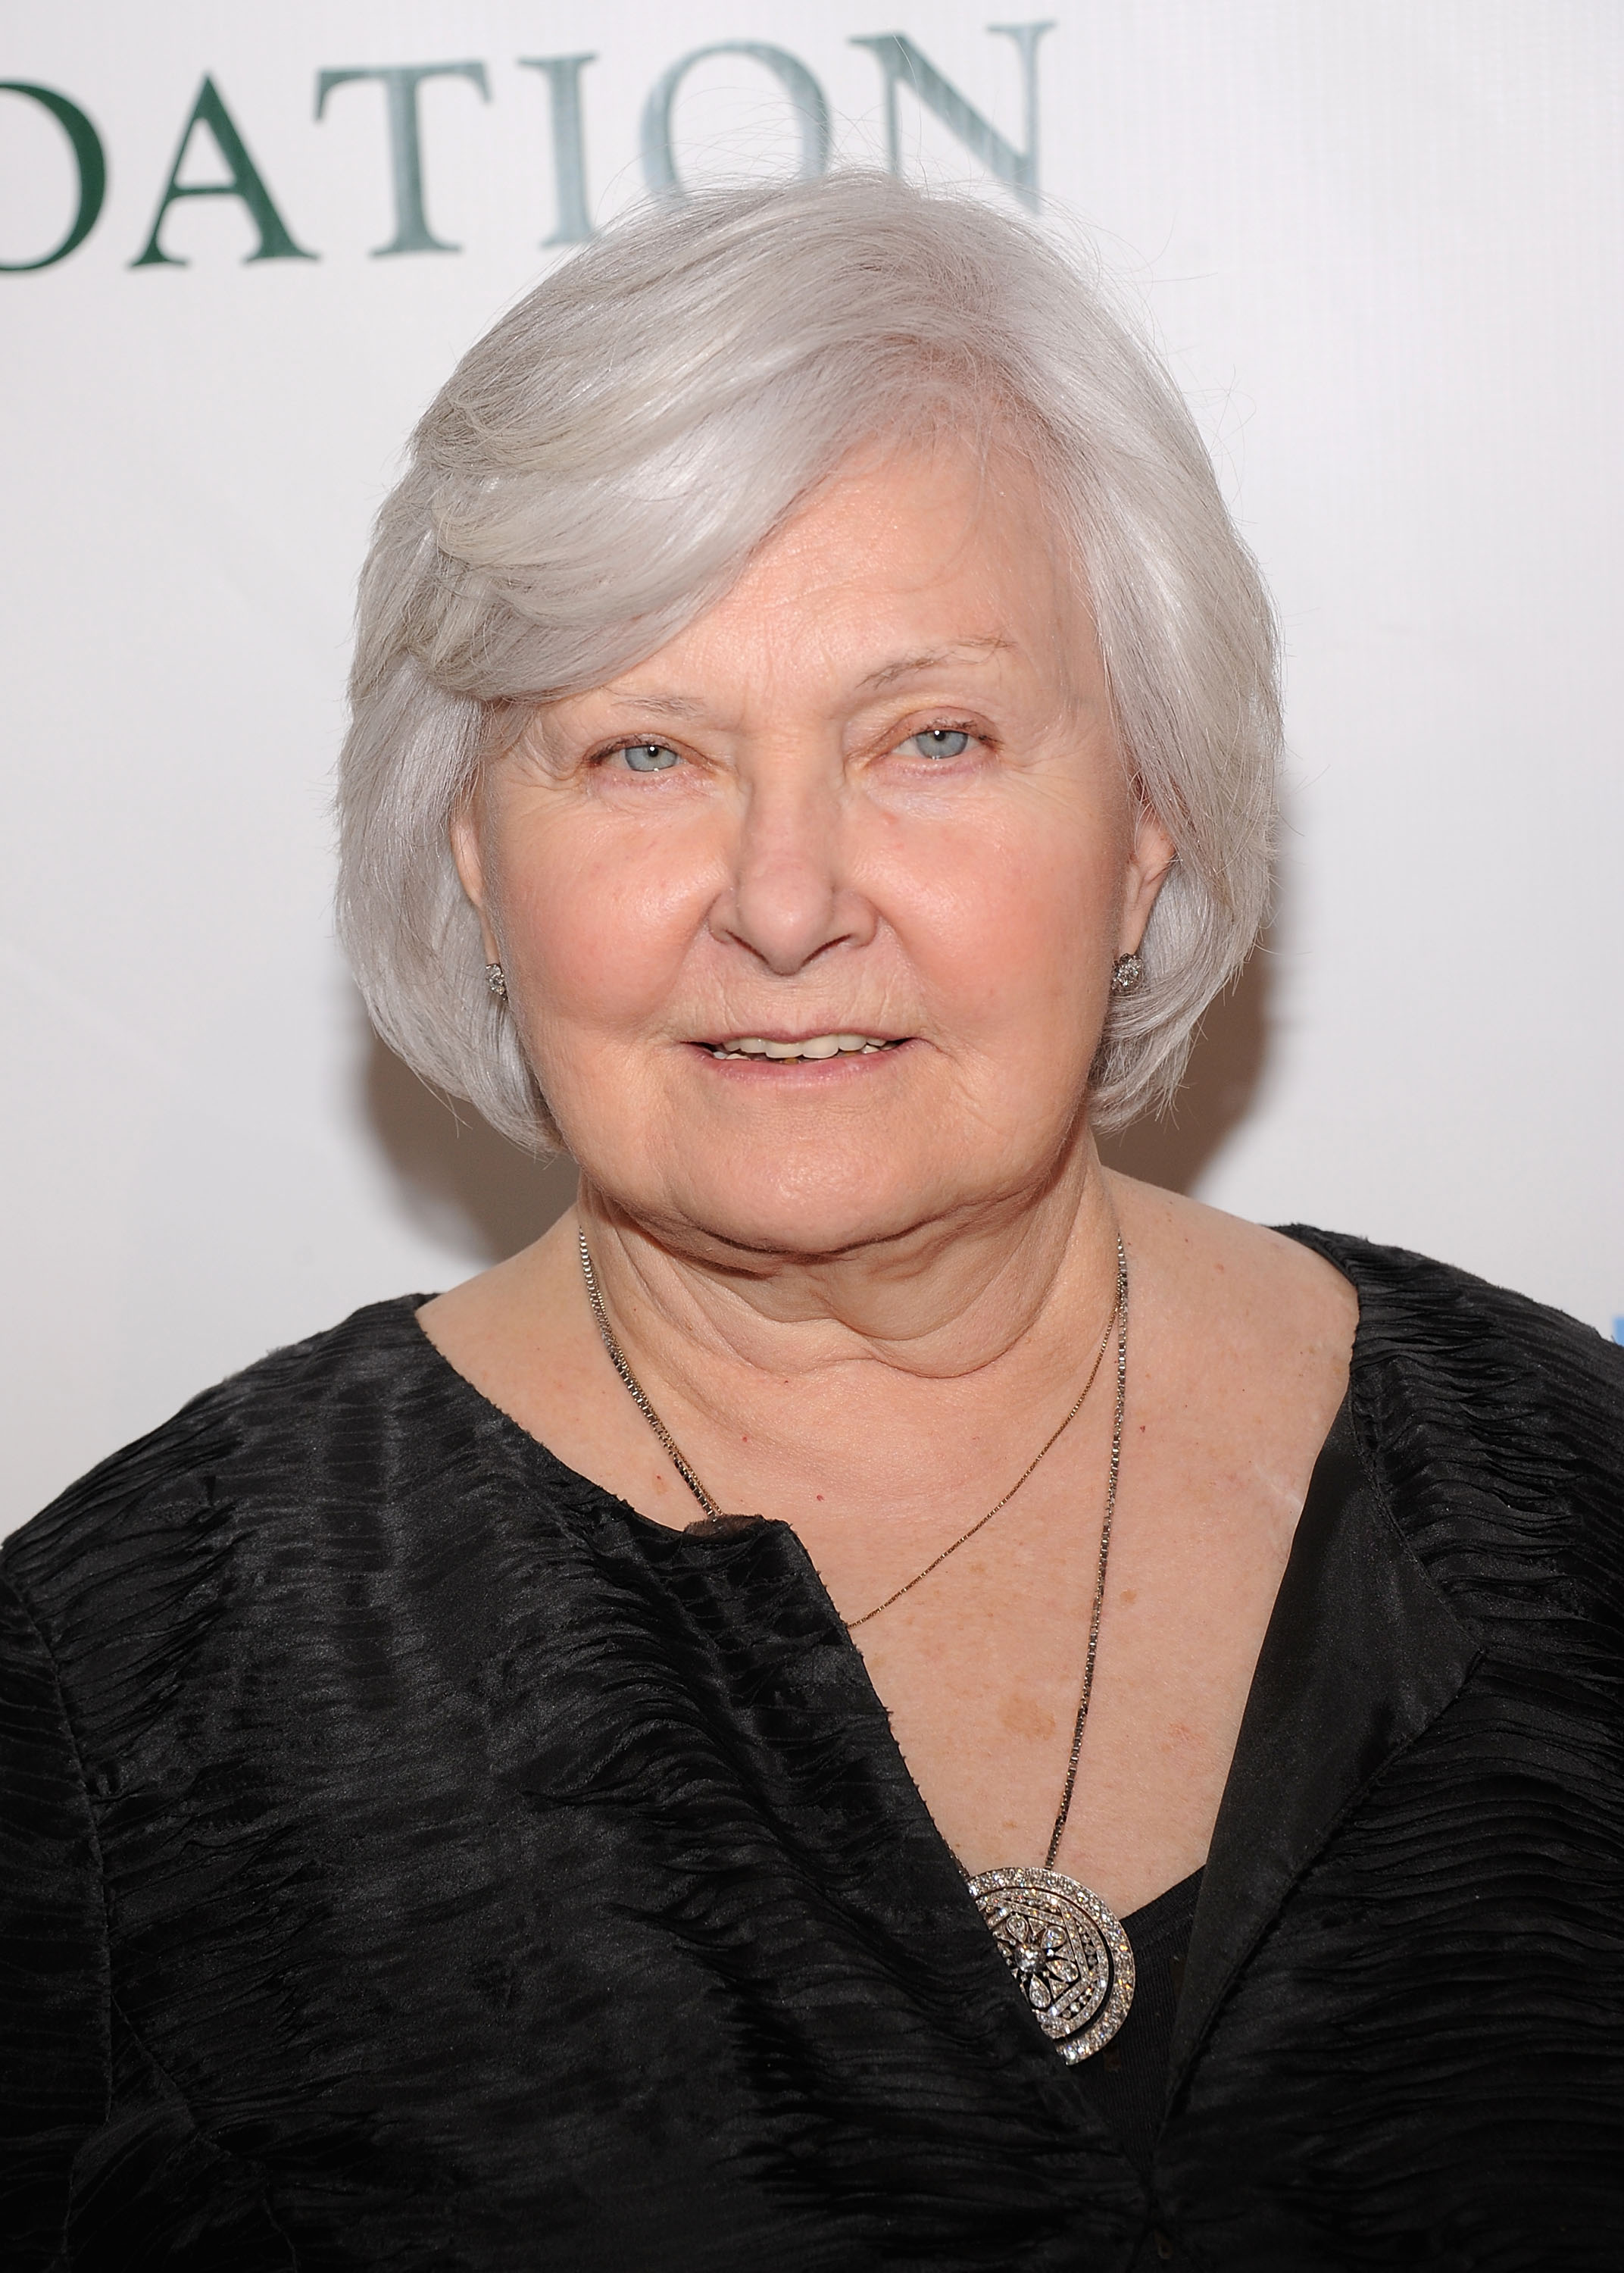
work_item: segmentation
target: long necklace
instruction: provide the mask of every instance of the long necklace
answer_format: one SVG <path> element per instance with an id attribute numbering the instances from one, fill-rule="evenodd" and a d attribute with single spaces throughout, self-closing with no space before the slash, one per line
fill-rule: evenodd
<path id="1" fill-rule="evenodd" d="M 1068 1821 L 1091 1697 L 1119 1473 L 1126 1403 L 1128 1294 L 1126 1251 L 1119 1234 L 1117 1300 L 1081 1392 L 1065 1418 L 1008 1492 L 920 1572 L 846 1628 L 864 1624 L 912 1590 L 1007 1506 L 1081 1409 L 1093 1384 L 1114 1326 L 1117 1338 L 1116 1396 L 1104 1506 L 1080 1698 L 1063 1789 L 1043 1868 L 1010 1865 L 968 1877 L 967 1887 L 1037 2022 L 1068 2064 L 1088 2058 L 1116 2036 L 1130 2007 L 1136 1982 L 1134 1953 L 1121 1924 L 1100 1896 L 1053 1867 Z M 761 1518 L 726 1513 L 715 1502 L 668 1430 L 629 1365 L 607 1318 L 584 1229 L 578 1241 L 584 1283 L 599 1335 L 619 1377 L 706 1515 L 695 1529 L 727 1533 L 755 1524 Z"/>
<path id="2" fill-rule="evenodd" d="M 1136 1980 L 1133 1948 L 1119 1919 L 1100 1896 L 1053 1866 L 1068 1821 L 1091 1696 L 1119 1474 L 1126 1404 L 1128 1297 L 1126 1252 L 1118 1234 L 1116 1396 L 1107 1483 L 1081 1692 L 1064 1787 L 1043 1869 L 1013 1866 L 988 1870 L 968 1879 L 968 1887 L 1039 2025 L 1066 2062 L 1074 2065 L 1099 2050 L 1117 2034 L 1131 2006 Z"/>

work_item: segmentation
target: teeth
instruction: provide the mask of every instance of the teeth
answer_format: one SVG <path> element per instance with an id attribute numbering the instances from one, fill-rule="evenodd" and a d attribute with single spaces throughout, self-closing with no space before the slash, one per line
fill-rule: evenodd
<path id="1" fill-rule="evenodd" d="M 799 1042 L 782 1042 L 748 1037 L 729 1045 L 714 1046 L 713 1054 L 719 1058 L 755 1057 L 779 1061 L 806 1060 L 827 1060 L 837 1054 L 876 1054 L 891 1046 L 887 1042 L 856 1033 L 842 1032 L 810 1038 Z"/>

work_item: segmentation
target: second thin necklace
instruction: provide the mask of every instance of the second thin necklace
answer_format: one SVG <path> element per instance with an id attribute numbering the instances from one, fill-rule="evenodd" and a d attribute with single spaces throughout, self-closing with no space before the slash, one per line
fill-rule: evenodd
<path id="1" fill-rule="evenodd" d="M 1116 1303 L 1081 1393 L 1060 1424 L 1008 1493 L 912 1579 L 848 1626 L 864 1624 L 918 1584 L 1006 1506 L 1078 1413 L 1095 1379 L 1115 1324 L 1117 1345 L 1114 1417 L 1095 1583 L 1078 1707 L 1064 1786 L 1043 1868 L 1008 1865 L 968 1877 L 967 1887 L 1035 2018 L 1064 2061 L 1074 2064 L 1090 2056 L 1116 2036 L 1131 2006 L 1135 1983 L 1134 1958 L 1127 1936 L 1110 1907 L 1090 1889 L 1053 1868 L 1069 1816 L 1092 1691 L 1119 1479 L 1126 1407 L 1128 1292 L 1126 1251 L 1118 1234 Z M 584 1229 L 580 1233 L 580 1258 L 587 1296 L 602 1340 L 616 1371 L 706 1514 L 699 1528 L 724 1533 L 761 1520 L 757 1517 L 727 1515 L 718 1507 L 677 1444 L 633 1374 L 607 1318 Z"/>

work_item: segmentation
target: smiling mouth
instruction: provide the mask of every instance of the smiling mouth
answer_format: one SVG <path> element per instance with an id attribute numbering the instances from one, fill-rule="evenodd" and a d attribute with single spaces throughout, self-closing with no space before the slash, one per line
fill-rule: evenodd
<path id="1" fill-rule="evenodd" d="M 827 1060 L 844 1055 L 875 1054 L 897 1047 L 903 1038 L 881 1038 L 845 1031 L 787 1040 L 747 1037 L 703 1045 L 714 1057 L 722 1060 L 761 1060 L 782 1062 Z"/>

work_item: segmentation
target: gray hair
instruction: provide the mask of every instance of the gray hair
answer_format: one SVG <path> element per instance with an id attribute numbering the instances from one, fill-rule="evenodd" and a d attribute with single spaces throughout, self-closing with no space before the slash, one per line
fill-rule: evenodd
<path id="1" fill-rule="evenodd" d="M 558 1140 L 511 1018 L 488 992 L 480 927 L 450 857 L 450 821 L 492 753 L 509 747 L 538 703 L 595 686 L 652 653 L 728 590 L 760 545 L 855 448 L 967 410 L 1030 453 L 1090 596 L 1126 764 L 1178 850 L 1145 935 L 1140 986 L 1113 999 L 1092 1075 L 1090 1119 L 1107 1129 L 1171 1097 L 1201 1012 L 1249 954 L 1264 913 L 1280 727 L 1274 619 L 1254 562 L 1230 521 L 1196 428 L 1168 373 L 1090 281 L 1029 227 L 965 196 L 927 194 L 887 176 L 852 171 L 816 180 L 714 191 L 633 215 L 573 255 L 472 348 L 418 425 L 407 473 L 384 505 L 360 586 L 350 725 L 341 763 L 340 930 L 378 1031 L 422 1076 L 533 1149 Z"/>

